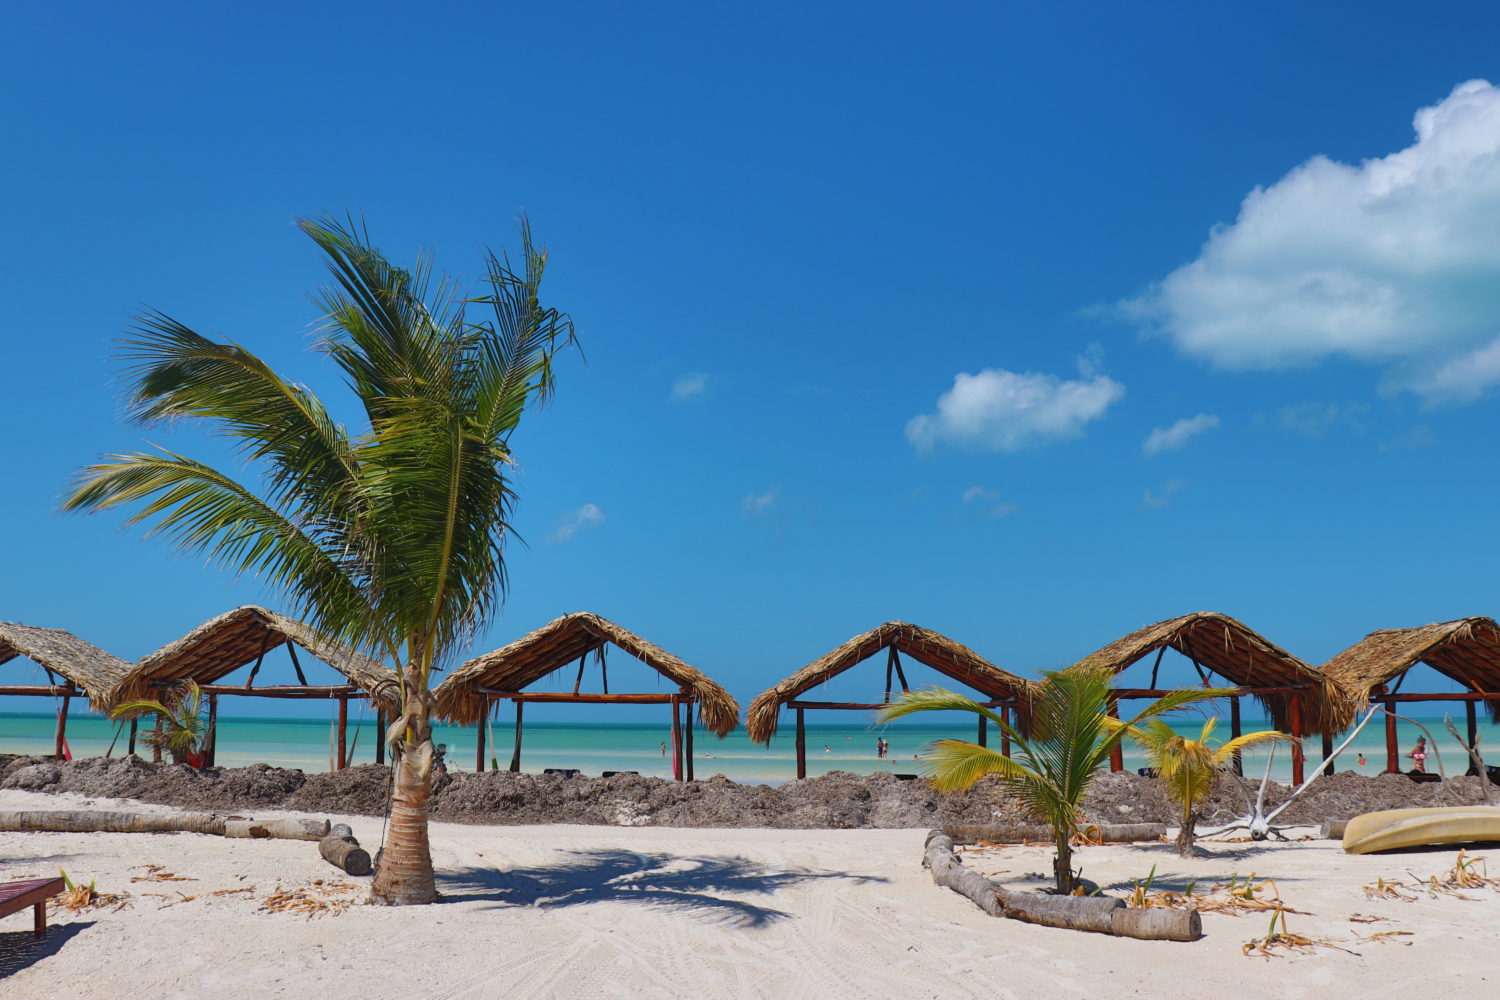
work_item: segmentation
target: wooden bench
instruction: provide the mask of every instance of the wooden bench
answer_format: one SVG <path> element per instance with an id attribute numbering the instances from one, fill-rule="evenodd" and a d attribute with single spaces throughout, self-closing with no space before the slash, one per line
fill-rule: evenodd
<path id="1" fill-rule="evenodd" d="M 28 906 L 34 907 L 34 920 L 35 936 L 40 938 L 46 935 L 46 903 L 48 899 L 63 892 L 66 888 L 62 878 L 41 879 L 17 881 L 0 884 L 0 918 L 19 912 Z"/>

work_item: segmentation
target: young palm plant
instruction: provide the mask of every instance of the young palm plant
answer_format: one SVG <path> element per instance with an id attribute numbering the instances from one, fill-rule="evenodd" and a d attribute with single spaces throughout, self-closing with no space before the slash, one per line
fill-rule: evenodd
<path id="1" fill-rule="evenodd" d="M 1083 801 L 1092 782 L 1124 735 L 1124 729 L 1111 730 L 1109 711 L 1113 671 L 1089 661 L 1061 671 L 1045 672 L 1030 696 L 1027 725 L 1017 729 L 997 713 L 963 695 L 937 688 L 911 693 L 878 712 L 882 723 L 919 711 L 964 710 L 987 718 L 1010 737 L 1014 756 L 961 740 L 937 740 L 926 755 L 928 773 L 939 791 L 962 791 L 989 775 L 995 777 L 1036 817 L 1052 827 L 1056 846 L 1054 868 L 1056 892 L 1070 894 L 1075 886 L 1071 840 L 1078 829 Z M 1131 726 L 1191 703 L 1228 694 L 1223 689 L 1176 690 L 1153 702 L 1126 723 Z"/>
<path id="2" fill-rule="evenodd" d="M 1295 742 L 1291 736 L 1277 731 L 1261 731 L 1245 734 L 1222 743 L 1210 742 L 1218 720 L 1216 716 L 1206 720 L 1197 739 L 1190 739 L 1179 734 L 1160 719 L 1151 719 L 1144 726 L 1127 724 L 1109 720 L 1110 726 L 1128 734 L 1144 752 L 1148 765 L 1155 770 L 1169 798 L 1180 810 L 1180 829 L 1176 844 L 1179 855 L 1189 857 L 1195 853 L 1196 824 L 1200 818 L 1199 811 L 1213 789 L 1219 776 L 1233 760 L 1235 755 L 1250 747 L 1281 741 Z"/>
<path id="3" fill-rule="evenodd" d="M 128 523 L 144 522 L 182 550 L 202 552 L 230 570 L 255 572 L 275 587 L 320 631 L 389 660 L 401 675 L 401 711 L 384 736 L 392 750 L 393 784 L 388 838 L 370 898 L 385 904 L 420 904 L 437 899 L 427 827 L 434 747 L 431 738 L 431 674 L 461 650 L 497 607 L 506 585 L 503 551 L 513 498 L 511 437 L 528 405 L 551 396 L 554 355 L 574 341 L 571 319 L 538 301 L 546 257 L 522 221 L 520 261 L 486 253 L 486 287 L 478 297 L 462 298 L 449 280 L 435 279 L 425 254 L 411 270 L 392 264 L 374 247 L 362 225 L 329 217 L 299 224 L 321 251 L 334 282 L 318 299 L 327 320 L 317 347 L 334 361 L 360 410 L 360 426 L 347 430 L 310 389 L 284 378 L 243 345 L 206 338 L 158 311 L 138 319 L 125 343 L 129 400 L 136 417 L 147 425 L 194 417 L 237 444 L 258 479 L 245 480 L 165 449 L 112 455 L 80 471 L 63 504 L 69 510 L 129 509 Z"/>
<path id="4" fill-rule="evenodd" d="M 203 711 L 202 692 L 197 682 L 190 680 L 178 687 L 162 701 L 142 699 L 125 702 L 113 707 L 109 713 L 110 718 L 133 717 L 150 713 L 155 714 L 159 721 L 159 727 L 141 737 L 145 743 L 169 754 L 175 763 L 195 763 L 194 758 L 198 757 L 207 737 L 208 723 Z"/>

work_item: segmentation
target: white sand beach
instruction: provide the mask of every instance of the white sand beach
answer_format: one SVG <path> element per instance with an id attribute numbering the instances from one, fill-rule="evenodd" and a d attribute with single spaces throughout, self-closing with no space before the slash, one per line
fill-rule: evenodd
<path id="1" fill-rule="evenodd" d="M 0 833 L 0 878 L 49 876 L 59 868 L 106 891 L 131 893 L 129 909 L 53 914 L 48 938 L 34 944 L 26 914 L 0 921 L 0 996 L 17 997 L 309 996 L 379 998 L 592 997 L 1043 997 L 1068 996 L 1351 998 L 1489 995 L 1500 986 L 1500 894 L 1490 888 L 1411 901 L 1367 899 L 1361 887 L 1383 876 L 1409 882 L 1450 868 L 1455 850 L 1352 858 L 1327 841 L 1269 845 L 1209 843 L 1210 858 L 1180 860 L 1168 845 L 1092 847 L 1080 852 L 1085 874 L 1113 890 L 1156 867 L 1158 887 L 1225 880 L 1233 873 L 1276 879 L 1287 904 L 1310 914 L 1290 917 L 1290 930 L 1342 946 L 1272 960 L 1243 957 L 1241 944 L 1266 932 L 1265 916 L 1204 915 L 1205 938 L 1195 943 L 1146 942 L 1035 926 L 986 916 L 966 899 L 934 885 L 919 863 L 924 830 L 737 830 L 558 826 L 501 827 L 433 824 L 434 857 L 446 903 L 422 908 L 352 907 L 340 914 L 313 918 L 258 910 L 272 888 L 348 882 L 367 885 L 328 866 L 309 842 L 232 840 L 191 834 Z M 974 867 L 1019 880 L 1048 868 L 1049 849 L 1026 846 L 975 856 Z M 162 808 L 108 800 L 4 790 L 0 808 Z M 380 820 L 337 816 L 367 845 L 379 844 Z M 153 864 L 196 881 L 131 882 Z M 1381 930 L 1410 932 L 1383 940 L 1368 937 Z M 1385 918 L 1373 923 L 1350 923 L 1355 914 Z"/>

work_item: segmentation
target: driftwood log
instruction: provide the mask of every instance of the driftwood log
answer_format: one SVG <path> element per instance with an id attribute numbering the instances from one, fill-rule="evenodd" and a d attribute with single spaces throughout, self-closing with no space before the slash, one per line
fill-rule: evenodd
<path id="1" fill-rule="evenodd" d="M 951 838 L 956 846 L 984 842 L 997 843 L 1050 842 L 1055 838 L 1051 826 L 1015 824 L 1002 825 L 981 824 L 977 825 L 952 825 L 943 827 L 942 832 Z M 1160 841 L 1165 837 L 1166 825 L 1158 823 L 1133 823 L 1129 824 L 1087 824 L 1081 829 L 1091 839 L 1096 839 L 1102 843 L 1122 843 L 1142 841 Z"/>
<path id="2" fill-rule="evenodd" d="M 1329 839 L 1342 840 L 1344 835 L 1348 820 L 1325 820 L 1321 825 L 1319 835 L 1320 839 Z"/>
<path id="3" fill-rule="evenodd" d="M 267 820 L 229 819 L 220 814 L 182 812 L 161 814 L 103 811 L 0 811 L 0 831 L 87 832 L 147 833 L 152 832 L 187 832 L 234 837 L 319 840 L 329 832 L 329 821 L 296 818 Z"/>
<path id="4" fill-rule="evenodd" d="M 330 835 L 319 840 L 319 853 L 325 860 L 352 876 L 368 876 L 372 870 L 370 854 L 361 847 L 352 835 L 345 837 Z"/>
<path id="5" fill-rule="evenodd" d="M 931 871 L 935 882 L 963 895 L 992 916 L 1007 917 L 1039 925 L 1105 933 L 1117 936 L 1151 940 L 1193 941 L 1202 936 L 1201 919 L 1196 909 L 1183 910 L 1128 908 L 1122 898 L 1097 896 L 1053 896 L 1010 891 L 964 866 L 955 853 L 953 839 L 941 830 L 932 830 L 927 837 L 924 863 Z"/>

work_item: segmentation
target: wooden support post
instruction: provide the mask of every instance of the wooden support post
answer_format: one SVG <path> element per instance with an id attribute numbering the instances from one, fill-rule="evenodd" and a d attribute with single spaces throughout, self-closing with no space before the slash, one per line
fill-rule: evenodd
<path id="1" fill-rule="evenodd" d="M 68 715 L 71 695 L 66 693 L 62 697 L 61 706 L 58 712 L 55 743 L 55 758 L 62 761 L 64 755 L 66 722 Z"/>
<path id="2" fill-rule="evenodd" d="M 894 646 L 888 648 L 887 666 L 884 695 L 884 702 L 889 704 L 892 692 L 892 677 L 895 664 L 896 650 Z"/>
<path id="3" fill-rule="evenodd" d="M 130 724 L 128 746 L 128 753 L 132 755 L 136 752 L 137 739 L 138 717 L 131 717 Z"/>
<path id="4" fill-rule="evenodd" d="M 1394 701 L 1386 700 L 1383 705 L 1386 713 L 1385 725 L 1387 760 L 1387 773 L 1400 773 L 1398 761 L 1399 750 L 1397 739 L 1397 723 L 1394 712 Z"/>
<path id="5" fill-rule="evenodd" d="M 202 756 L 205 766 L 214 766 L 216 762 L 217 730 L 217 711 L 218 697 L 215 693 L 208 695 L 209 715 L 208 730 L 206 738 L 207 745 Z"/>
<path id="6" fill-rule="evenodd" d="M 1477 721 L 1477 705 L 1475 701 L 1465 701 L 1466 727 L 1466 736 L 1469 746 L 1473 748 L 1478 738 Z"/>
<path id="7" fill-rule="evenodd" d="M 156 717 L 155 730 L 156 738 L 152 745 L 153 752 L 152 757 L 153 763 L 161 763 L 162 759 L 161 742 L 163 731 L 163 718 L 159 713 Z"/>
<path id="8" fill-rule="evenodd" d="M 377 710 L 375 726 L 376 730 L 375 739 L 375 764 L 384 765 L 384 757 L 387 725 L 383 710 Z"/>
<path id="9" fill-rule="evenodd" d="M 683 764 L 683 744 L 678 700 L 674 698 L 672 702 L 672 722 L 671 726 L 673 753 L 673 780 L 682 781 L 684 777 Z"/>
<path id="10" fill-rule="evenodd" d="M 1333 739 L 1331 735 L 1325 732 L 1321 738 L 1321 759 L 1327 761 L 1333 757 Z M 1330 761 L 1326 773 L 1333 774 L 1336 768 L 1336 761 Z"/>
<path id="11" fill-rule="evenodd" d="M 1291 735 L 1295 741 L 1292 746 L 1292 785 L 1299 788 L 1304 782 L 1304 753 L 1301 741 L 1303 734 L 1301 693 L 1299 692 L 1291 695 L 1289 699 L 1289 708 Z"/>
<path id="12" fill-rule="evenodd" d="M 483 773 L 485 769 L 486 734 L 485 730 L 491 704 L 484 696 L 479 696 L 481 707 L 481 712 L 476 728 L 476 773 Z"/>
<path id="13" fill-rule="evenodd" d="M 1009 757 L 1011 752 L 1011 741 L 1008 732 L 1001 730 L 1001 752 L 1003 756 Z M 1000 709 L 1001 719 L 1010 724 L 1013 718 L 1010 708 L 1003 705 Z"/>
<path id="14" fill-rule="evenodd" d="M 1235 695 L 1230 697 L 1230 720 L 1231 738 L 1236 738 L 1242 735 L 1241 708 L 1241 695 Z M 1243 761 L 1241 753 L 1237 752 L 1232 757 L 1232 768 L 1234 773 L 1239 776 L 1243 776 Z"/>
<path id="15" fill-rule="evenodd" d="M 806 739 L 804 710 L 799 707 L 796 711 L 796 759 L 797 779 L 806 778 Z"/>
<path id="16" fill-rule="evenodd" d="M 338 703 L 338 718 L 337 769 L 342 770 L 348 766 L 347 737 L 348 713 L 348 701 L 347 696 L 340 696 Z"/>
<path id="17" fill-rule="evenodd" d="M 524 702 L 518 698 L 515 702 L 516 709 L 515 720 L 515 733 L 513 754 L 509 770 L 517 774 L 521 768 L 521 759 L 523 724 L 523 712 Z"/>
<path id="18" fill-rule="evenodd" d="M 691 782 L 695 780 L 693 759 L 694 703 L 691 699 L 685 702 L 685 719 L 686 725 L 684 737 L 685 781 Z"/>
<path id="19" fill-rule="evenodd" d="M 1123 756 L 1122 741 L 1116 741 L 1110 751 L 1110 770 L 1117 773 L 1123 771 Z M 1110 698 L 1108 708 L 1108 715 L 1115 720 L 1119 718 L 1118 700 Z"/>
<path id="20" fill-rule="evenodd" d="M 977 744 L 982 747 L 987 747 L 987 725 L 988 721 L 985 717 L 980 716 L 978 722 Z"/>

